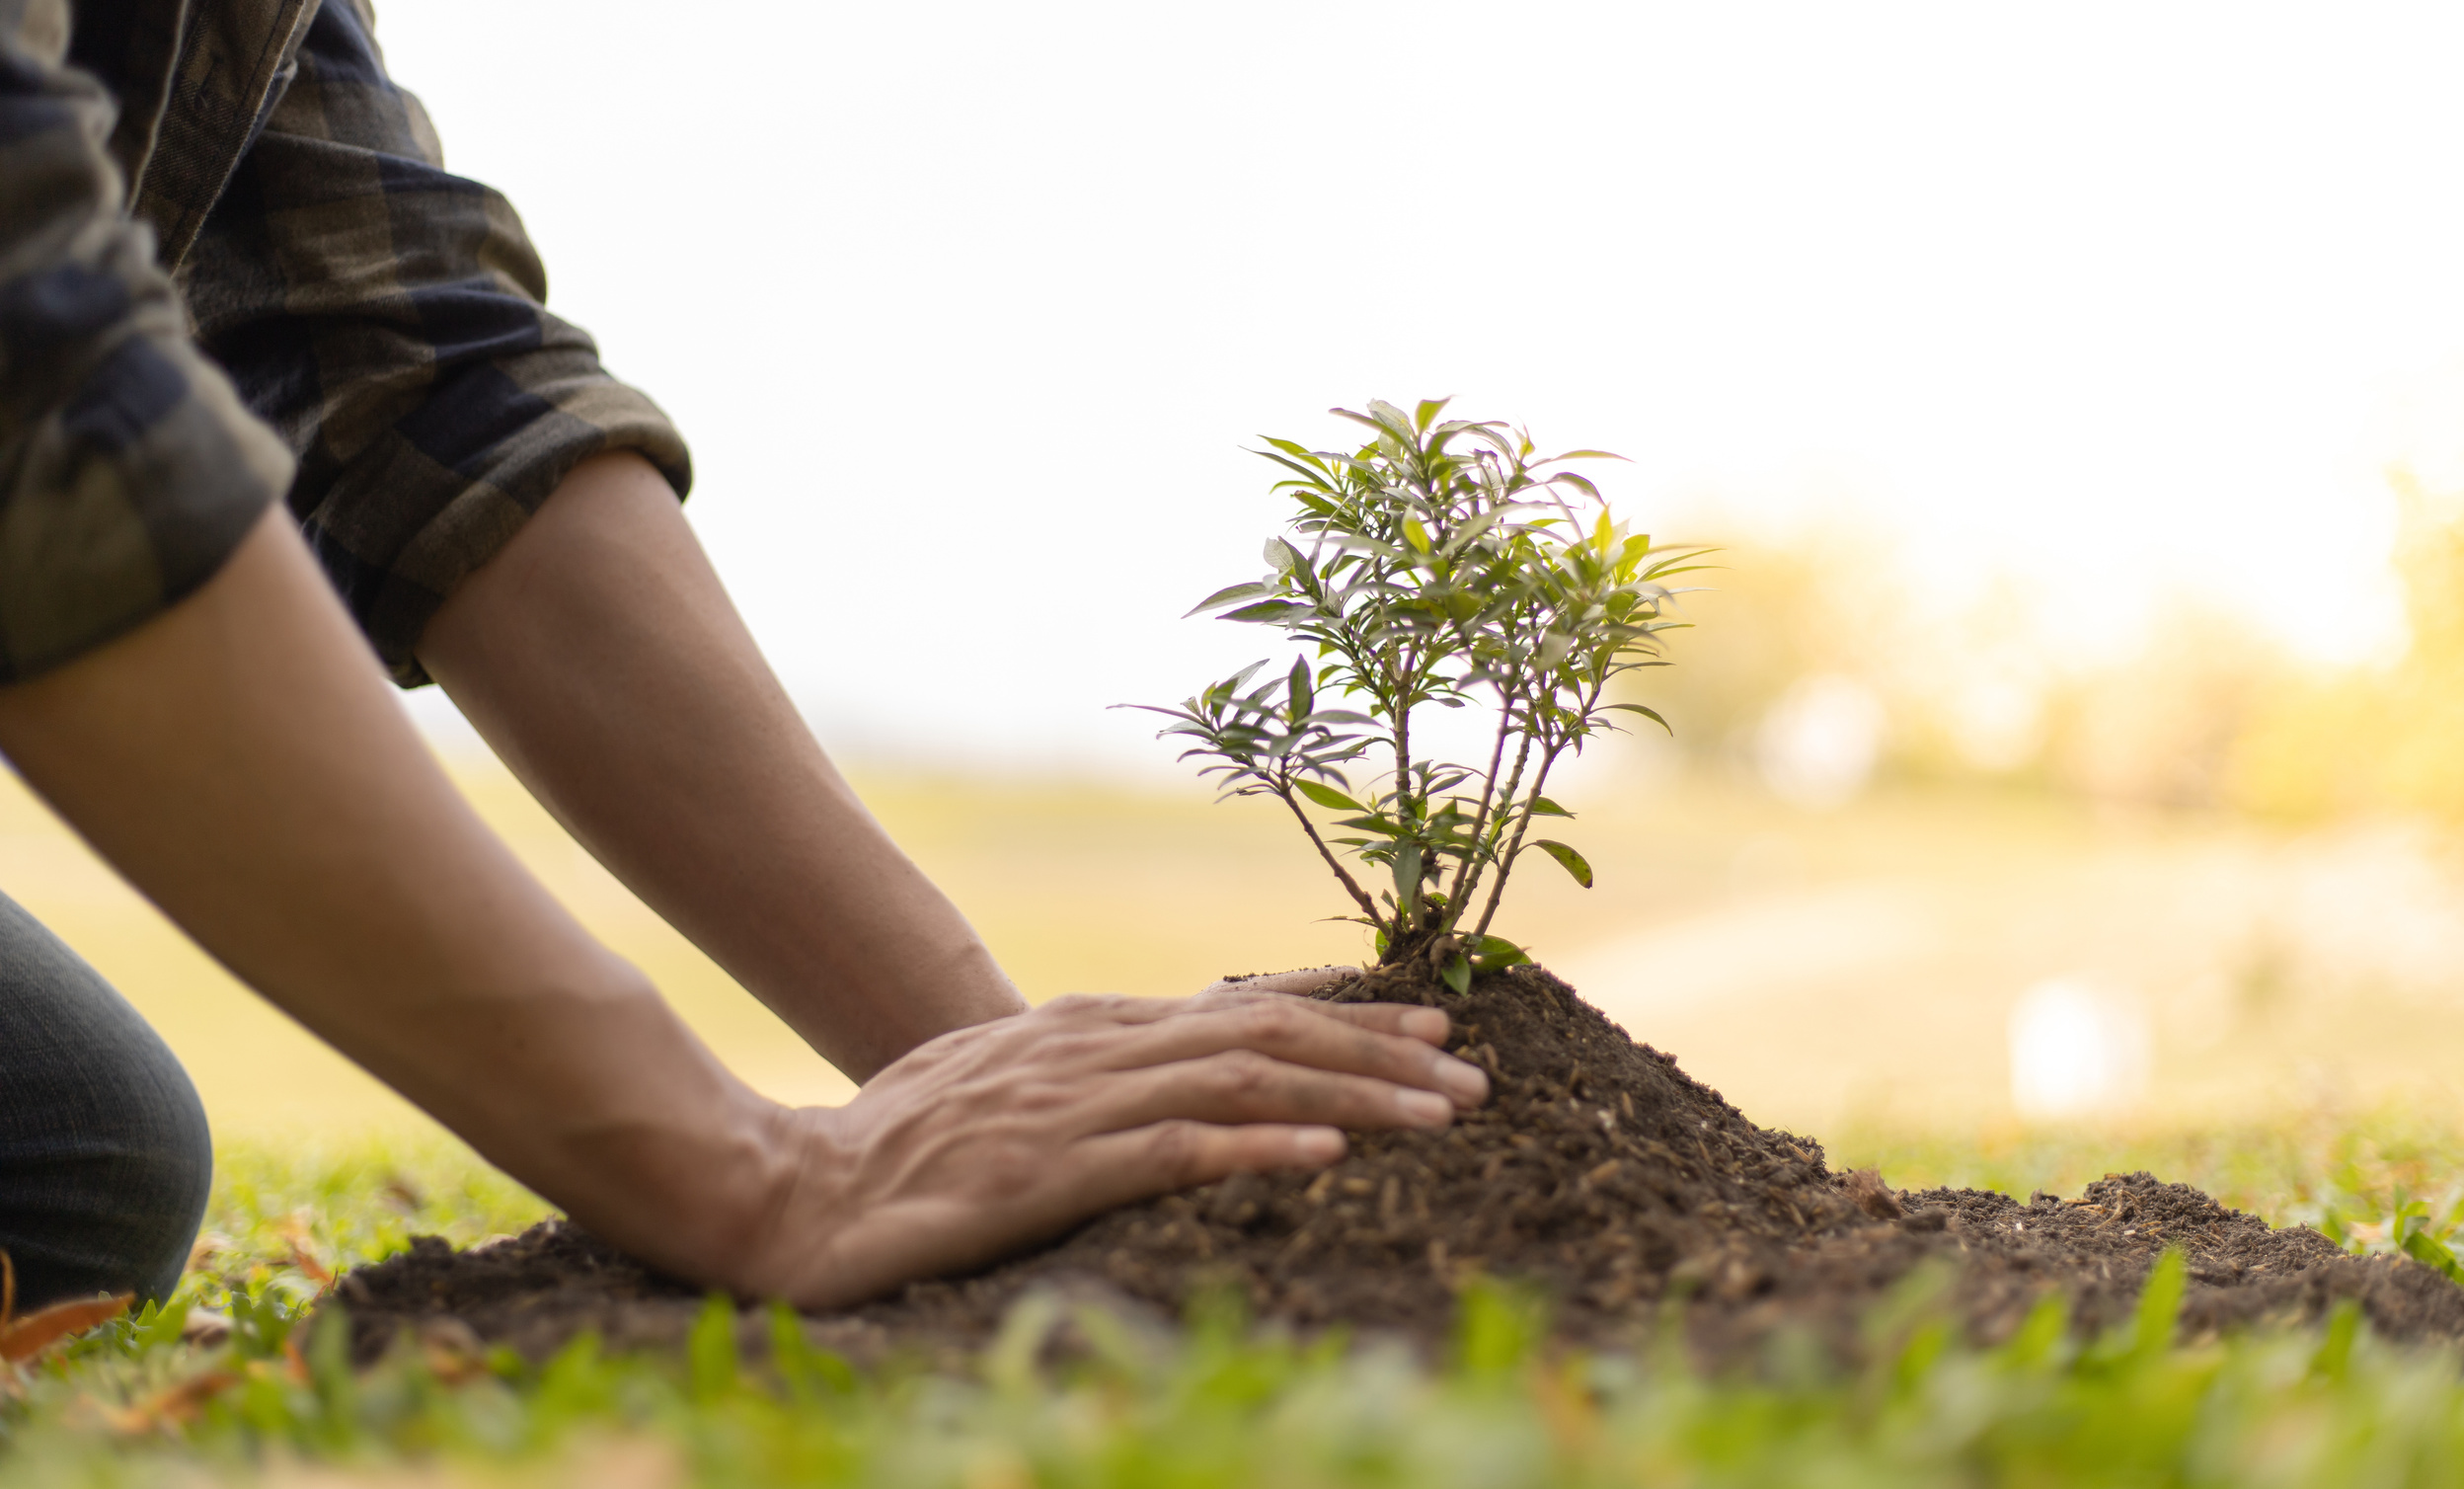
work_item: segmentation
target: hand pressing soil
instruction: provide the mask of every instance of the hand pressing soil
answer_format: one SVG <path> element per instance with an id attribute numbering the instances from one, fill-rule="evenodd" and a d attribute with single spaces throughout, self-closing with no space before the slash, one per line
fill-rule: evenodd
<path id="1" fill-rule="evenodd" d="M 1964 1190 L 1891 1192 L 1874 1172 L 1832 1173 L 1817 1142 L 1756 1126 L 1661 1053 L 1638 1044 L 1547 972 L 1527 966 L 1485 977 L 1457 996 L 1417 967 L 1383 969 L 1332 984 L 1320 994 L 1341 1001 L 1415 1002 L 1444 1008 L 1456 1022 L 1449 1049 L 1490 1071 L 1494 1099 L 1445 1130 L 1355 1135 L 1346 1159 L 1319 1174 L 1249 1175 L 1109 1213 L 1055 1243 L 968 1277 L 917 1284 L 808 1324 L 817 1341 L 864 1360 L 906 1349 L 952 1359 L 985 1342 L 1017 1299 L 1036 1288 L 1100 1301 L 1164 1327 L 1208 1293 L 1237 1291 L 1257 1317 L 1309 1331 L 1339 1324 L 1438 1348 L 1451 1328 L 1457 1291 L 1482 1275 L 1536 1284 L 1554 1299 L 1556 1330 L 1570 1343 L 1612 1348 L 1645 1338 L 1667 1305 L 1682 1305 L 1687 1336 L 1707 1363 L 1738 1361 L 1783 1325 L 1856 1355 L 1860 1320 L 1899 1282 L 1931 1263 L 1978 1343 L 2004 1338 L 2049 1291 L 2065 1293 L 2083 1331 L 2123 1319 L 2164 1248 L 2181 1247 L 2189 1264 L 2186 1335 L 2253 1322 L 2316 1320 L 2340 1297 L 2357 1297 L 2378 1332 L 2399 1339 L 2464 1337 L 2464 1290 L 2410 1260 L 2349 1257 L 2312 1229 L 2279 1229 L 2150 1175 L 2107 1176 L 2074 1202 Z M 700 1298 L 561 1221 L 464 1254 L 430 1238 L 337 1285 L 364 1360 L 409 1328 L 501 1342 L 540 1358 L 587 1328 L 618 1349 L 679 1342 Z"/>

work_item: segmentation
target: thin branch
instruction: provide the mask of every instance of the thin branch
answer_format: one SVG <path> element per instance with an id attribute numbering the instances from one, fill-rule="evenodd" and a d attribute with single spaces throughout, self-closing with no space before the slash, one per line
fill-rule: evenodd
<path id="1" fill-rule="evenodd" d="M 1512 841 L 1499 862 L 1499 873 L 1473 935 L 1475 941 L 1485 935 L 1499 905 L 1507 877 L 1519 853 L 1533 814 L 1532 807 L 1544 795 L 1546 781 L 1555 761 L 1572 742 L 1569 738 L 1552 744 L 1543 754 L 1540 767 L 1516 823 Z M 1605 686 L 1605 678 L 1595 681 L 1576 716 L 1580 721 L 1587 721 L 1595 710 L 1598 698 Z"/>
<path id="2" fill-rule="evenodd" d="M 1503 756 L 1506 739 L 1511 732 L 1511 700 L 1502 692 L 1500 724 L 1488 768 L 1483 775 L 1484 788 L 1482 802 L 1470 835 L 1474 850 L 1464 855 L 1448 891 L 1448 926 L 1460 919 L 1462 900 L 1473 865 L 1477 861 L 1479 844 L 1491 819 L 1497 788 L 1497 775 Z"/>
<path id="3" fill-rule="evenodd" d="M 1403 810 L 1411 800 L 1409 683 L 1404 681 L 1390 700 L 1390 714 L 1394 723 L 1393 738 L 1396 761 L 1395 795 L 1399 821 L 1404 821 L 1417 830 L 1420 824 L 1418 813 L 1407 818 Z M 1419 918 L 1417 912 L 1421 899 L 1418 880 L 1409 886 L 1398 883 L 1397 922 L 1399 933 L 1408 933 Z"/>
<path id="4" fill-rule="evenodd" d="M 1498 907 L 1510 871 L 1518 855 L 1532 816 L 1531 805 L 1544 793 L 1546 780 L 1554 762 L 1565 746 L 1561 744 L 1550 748 L 1544 753 L 1530 793 L 1516 821 L 1512 841 L 1498 862 L 1498 871 L 1480 920 L 1472 933 L 1474 942 L 1485 936 Z"/>
<path id="5" fill-rule="evenodd" d="M 1374 921 L 1379 919 L 1374 902 L 1343 866 L 1320 835 L 1314 824 L 1294 800 L 1287 786 L 1270 783 L 1273 794 L 1287 806 L 1334 874 L 1358 906 Z"/>
<path id="6" fill-rule="evenodd" d="M 1503 791 L 1500 796 L 1500 814 L 1492 824 L 1497 840 L 1502 840 L 1512 807 L 1519 795 L 1520 784 L 1528 761 L 1531 748 L 1531 736 L 1526 732 L 1520 738 L 1514 762 Z M 1476 863 L 1464 891 L 1466 898 L 1476 893 L 1484 871 L 1483 864 Z M 1487 854 L 1488 861 L 1498 861 L 1498 856 L 1494 852 Z"/>

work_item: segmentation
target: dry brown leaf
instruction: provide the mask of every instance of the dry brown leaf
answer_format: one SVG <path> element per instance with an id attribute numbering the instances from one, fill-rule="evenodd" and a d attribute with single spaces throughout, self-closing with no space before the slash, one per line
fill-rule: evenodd
<path id="1" fill-rule="evenodd" d="M 322 1288 L 332 1287 L 336 1274 L 316 1255 L 313 1238 L 304 1214 L 295 1214 L 273 1227 L 274 1233 L 282 1237 L 288 1245 L 292 1264 Z"/>
<path id="2" fill-rule="evenodd" d="M 94 1328 L 123 1313 L 133 1301 L 133 1293 L 122 1293 L 115 1296 L 59 1302 L 0 1325 L 0 1359 L 15 1365 L 31 1360 L 48 1346 L 66 1336 Z"/>
<path id="3" fill-rule="evenodd" d="M 426 1206 L 426 1197 L 417 1184 L 397 1172 L 389 1172 L 380 1187 L 380 1194 L 383 1199 L 406 1215 L 415 1214 Z"/>
<path id="4" fill-rule="evenodd" d="M 417 1343 L 423 1362 L 431 1375 L 447 1384 L 458 1384 L 489 1372 L 485 1344 L 463 1319 L 447 1316 L 424 1322 L 417 1331 Z"/>
<path id="5" fill-rule="evenodd" d="M 194 1420 L 206 1403 L 241 1381 L 242 1376 L 228 1371 L 210 1371 L 175 1383 L 128 1407 L 116 1407 L 95 1403 L 101 1416 L 114 1430 L 129 1435 L 139 1435 L 184 1426 Z"/>
<path id="6" fill-rule="evenodd" d="M 119 1315 L 133 1301 L 133 1294 L 74 1300 L 53 1304 L 20 1319 L 15 1313 L 16 1286 L 13 1261 L 5 1249 L 0 1247 L 0 1361 L 13 1366 L 32 1359 L 53 1342 L 68 1335 L 89 1329 Z"/>
<path id="7" fill-rule="evenodd" d="M 1896 1196 L 1882 1179 L 1877 1169 L 1867 1168 L 1853 1171 L 1846 1176 L 1845 1188 L 1849 1198 L 1870 1216 L 1882 1220 L 1896 1219 L 1905 1214 L 1904 1209 Z"/>
<path id="8" fill-rule="evenodd" d="M 227 1253 L 233 1249 L 234 1244 L 231 1238 L 219 1232 L 209 1230 L 201 1232 L 193 1243 L 186 1266 L 188 1270 L 197 1270 L 215 1257 Z"/>

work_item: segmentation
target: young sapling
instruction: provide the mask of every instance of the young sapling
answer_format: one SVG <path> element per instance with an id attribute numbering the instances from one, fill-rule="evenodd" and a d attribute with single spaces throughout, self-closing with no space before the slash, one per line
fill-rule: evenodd
<path id="1" fill-rule="evenodd" d="M 1409 414 L 1385 402 L 1333 413 L 1369 429 L 1372 438 L 1353 451 L 1317 451 L 1274 437 L 1259 452 L 1287 472 L 1273 487 L 1296 504 L 1287 531 L 1266 543 L 1267 575 L 1217 590 L 1189 612 L 1280 631 L 1305 648 L 1288 670 L 1255 683 L 1261 661 L 1174 707 L 1138 705 L 1174 720 L 1158 738 L 1184 737 L 1229 796 L 1271 795 L 1289 810 L 1375 938 L 1383 966 L 1424 956 L 1449 987 L 1467 991 L 1473 973 L 1527 961 L 1520 948 L 1490 932 L 1506 882 L 1525 851 L 1541 851 L 1587 889 L 1593 874 L 1582 854 L 1557 837 L 1532 835 L 1534 820 L 1573 817 L 1545 794 L 1553 768 L 1625 711 L 1668 727 L 1651 707 L 1607 698 L 1615 678 L 1657 665 L 1671 579 L 1705 550 L 1664 548 L 1615 522 L 1595 485 L 1564 462 L 1620 457 L 1587 448 L 1540 459 L 1527 433 L 1498 422 L 1440 421 L 1447 400 L 1426 400 Z M 1427 708 L 1495 710 L 1485 761 L 1441 761 L 1415 744 L 1414 718 Z"/>

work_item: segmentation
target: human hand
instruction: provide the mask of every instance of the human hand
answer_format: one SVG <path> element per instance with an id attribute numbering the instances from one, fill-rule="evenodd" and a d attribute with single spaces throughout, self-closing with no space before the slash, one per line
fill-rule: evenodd
<path id="1" fill-rule="evenodd" d="M 848 1304 L 917 1278 L 982 1265 L 1113 1207 L 1246 1171 L 1325 1167 L 1345 1154 L 1344 1129 L 1440 1128 L 1489 1094 L 1483 1071 L 1440 1051 L 1450 1022 L 1439 1010 L 1388 1004 L 1326 1004 L 1278 989 L 1323 983 L 1342 970 L 1221 982 L 1189 1000 L 1079 996 L 939 1037 L 887 1067 L 844 1107 L 783 1113 L 794 1168 L 749 1244 L 723 1271 L 738 1290 L 815 1307 Z"/>

